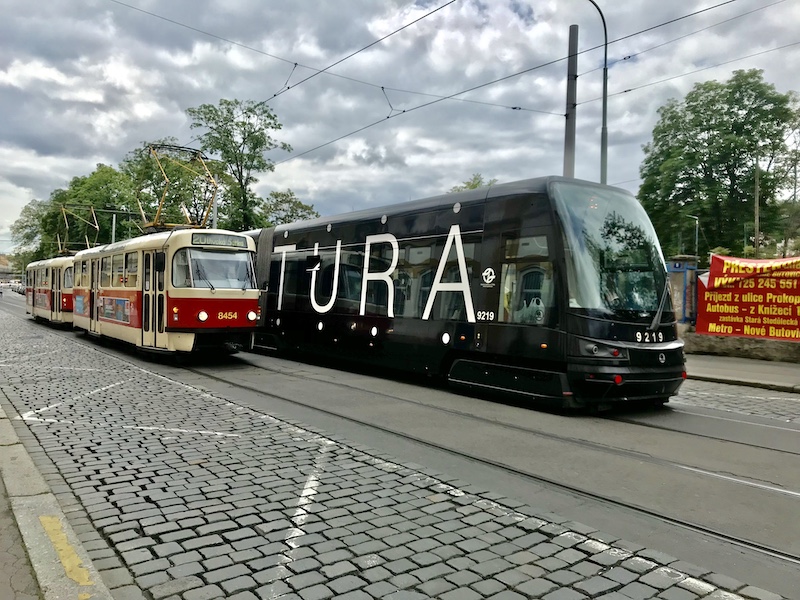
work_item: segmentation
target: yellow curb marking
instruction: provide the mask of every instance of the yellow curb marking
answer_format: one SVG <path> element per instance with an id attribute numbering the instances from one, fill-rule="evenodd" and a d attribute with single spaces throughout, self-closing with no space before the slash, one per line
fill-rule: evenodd
<path id="1" fill-rule="evenodd" d="M 89 571 L 82 566 L 82 561 L 78 556 L 74 548 L 70 543 L 62 527 L 60 519 L 54 516 L 40 516 L 39 519 L 44 529 L 51 541 L 65 570 L 67 576 L 81 586 L 90 586 L 95 584 L 89 577 Z M 88 600 L 92 595 L 83 593 L 79 595 L 79 600 Z"/>

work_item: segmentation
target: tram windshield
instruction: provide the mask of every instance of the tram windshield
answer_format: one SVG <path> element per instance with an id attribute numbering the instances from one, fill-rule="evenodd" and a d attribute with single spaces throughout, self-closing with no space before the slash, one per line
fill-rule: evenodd
<path id="1" fill-rule="evenodd" d="M 567 182 L 554 182 L 551 187 L 564 226 L 566 267 L 570 311 L 596 317 L 627 321 L 644 322 L 653 318 L 661 307 L 661 322 L 675 320 L 667 283 L 666 267 L 656 233 L 644 209 L 634 197 L 613 189 Z"/>
<path id="2" fill-rule="evenodd" d="M 172 280 L 173 286 L 178 287 L 237 289 L 252 289 L 257 287 L 255 280 L 251 251 L 233 251 L 212 250 L 197 248 L 184 248 L 174 254 L 172 269 Z"/>

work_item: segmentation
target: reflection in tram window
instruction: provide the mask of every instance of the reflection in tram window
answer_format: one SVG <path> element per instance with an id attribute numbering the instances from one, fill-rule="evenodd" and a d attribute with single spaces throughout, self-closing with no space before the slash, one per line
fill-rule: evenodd
<path id="1" fill-rule="evenodd" d="M 252 289 L 256 287 L 251 255 L 248 251 L 233 252 L 227 251 L 205 250 L 197 248 L 182 249 L 175 254 L 172 265 L 172 282 L 175 287 L 179 287 L 235 289 Z"/>
<path id="2" fill-rule="evenodd" d="M 553 314 L 555 303 L 553 280 L 553 265 L 549 258 L 547 236 L 541 235 L 505 239 L 505 256 L 501 274 L 501 286 L 502 292 L 499 310 L 500 320 L 508 323 L 542 324 L 550 321 L 549 316 Z"/>
<path id="3" fill-rule="evenodd" d="M 136 287 L 138 278 L 138 254 L 135 252 L 125 253 L 125 287 Z"/>
<path id="4" fill-rule="evenodd" d="M 64 271 L 64 275 L 63 277 L 64 281 L 63 288 L 73 288 L 73 267 L 67 267 Z"/>
<path id="5" fill-rule="evenodd" d="M 101 261 L 101 265 L 100 284 L 101 287 L 109 287 L 111 279 L 111 257 L 103 257 Z"/>

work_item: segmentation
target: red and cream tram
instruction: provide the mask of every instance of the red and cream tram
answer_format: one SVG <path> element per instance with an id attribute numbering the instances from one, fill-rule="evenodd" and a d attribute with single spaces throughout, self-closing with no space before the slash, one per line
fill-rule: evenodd
<path id="1" fill-rule="evenodd" d="M 56 324 L 71 324 L 73 320 L 73 256 L 62 256 L 29 263 L 26 268 L 26 313 L 31 314 L 34 319 L 47 321 Z"/>
<path id="2" fill-rule="evenodd" d="M 74 327 L 95 335 L 121 340 L 145 350 L 164 352 L 190 352 L 208 349 L 233 351 L 250 348 L 258 316 L 258 292 L 254 274 L 254 243 L 249 236 L 228 231 L 209 229 L 183 229 L 156 233 L 79 252 L 75 255 Z"/>

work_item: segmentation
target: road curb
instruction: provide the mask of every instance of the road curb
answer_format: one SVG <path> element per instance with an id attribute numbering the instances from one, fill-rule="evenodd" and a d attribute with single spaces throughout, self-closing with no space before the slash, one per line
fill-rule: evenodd
<path id="1" fill-rule="evenodd" d="M 728 378 L 703 375 L 696 375 L 690 373 L 686 375 L 688 379 L 707 382 L 758 388 L 767 390 L 784 392 L 789 393 L 800 394 L 800 385 L 793 385 L 777 384 L 766 382 L 747 381 L 735 380 Z"/>
<path id="2" fill-rule="evenodd" d="M 28 556 L 44 600 L 66 600 L 90 598 L 94 600 L 113 600 L 111 593 L 102 581 L 88 554 L 69 523 L 55 496 L 19 439 L 9 417 L 0 404 L 0 472 L 14 517 L 26 548 Z"/>

